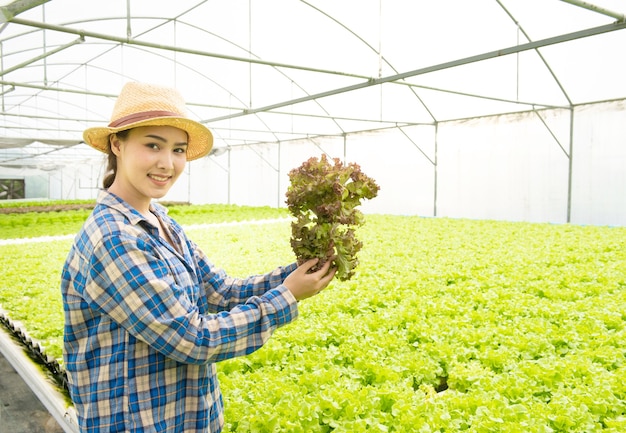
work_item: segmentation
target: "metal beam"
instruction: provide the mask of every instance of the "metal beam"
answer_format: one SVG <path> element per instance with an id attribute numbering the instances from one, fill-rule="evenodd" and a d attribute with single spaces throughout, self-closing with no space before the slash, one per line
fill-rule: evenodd
<path id="1" fill-rule="evenodd" d="M 121 37 L 77 29 L 73 29 L 69 27 L 34 21 L 16 18 L 11 20 L 11 23 L 18 24 L 30 27 L 78 35 L 82 37 L 105 40 L 122 44 L 131 45 L 182 53 L 221 59 L 283 68 L 292 69 L 357 78 L 368 78 L 361 75 L 296 65 L 235 56 L 232 56 L 175 46 L 159 44 Z"/>
<path id="2" fill-rule="evenodd" d="M 15 0 L 7 4 L 0 6 L 0 23 L 10 22 L 14 17 L 21 13 L 25 11 L 41 5 L 48 2 L 50 0 Z"/>
<path id="3" fill-rule="evenodd" d="M 224 116 L 203 120 L 204 123 L 219 121 L 267 111 L 308 101 L 320 99 L 325 97 L 348 92 L 381 84 L 393 82 L 416 76 L 460 66 L 507 55 L 536 49 L 547 46 L 619 30 L 626 29 L 626 22 L 622 21 L 544 39 L 464 58 L 415 70 L 380 78 L 373 78 L 361 83 L 286 101 L 253 109 L 247 109 L 240 112 Z"/>
<path id="4" fill-rule="evenodd" d="M 49 56 L 57 53 L 65 49 L 84 42 L 84 38 L 79 38 L 69 43 L 61 46 L 60 46 L 53 50 L 47 51 L 40 55 L 30 59 L 22 63 L 13 66 L 13 67 L 0 71 L 0 77 L 11 72 L 22 68 L 37 61 L 41 60 Z"/>
<path id="5" fill-rule="evenodd" d="M 596 12 L 609 16 L 618 20 L 622 22 L 626 20 L 626 14 L 612 11 L 603 7 L 598 6 L 591 3 L 579 0 L 561 0 L 561 1 L 590 10 Z"/>

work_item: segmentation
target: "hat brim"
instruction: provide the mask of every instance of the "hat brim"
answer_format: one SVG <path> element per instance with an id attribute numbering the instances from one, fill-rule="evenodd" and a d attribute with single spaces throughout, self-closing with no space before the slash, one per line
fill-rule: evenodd
<path id="1" fill-rule="evenodd" d="M 167 117 L 157 117 L 129 124 L 114 128 L 108 127 L 94 127 L 86 129 L 83 133 L 83 138 L 86 143 L 97 150 L 105 153 L 109 153 L 109 136 L 114 133 L 142 126 L 170 126 L 178 128 L 187 132 L 188 138 L 188 145 L 186 155 L 188 162 L 205 156 L 211 151 L 213 144 L 213 135 L 207 127 L 200 123 L 187 118 L 166 116 Z"/>

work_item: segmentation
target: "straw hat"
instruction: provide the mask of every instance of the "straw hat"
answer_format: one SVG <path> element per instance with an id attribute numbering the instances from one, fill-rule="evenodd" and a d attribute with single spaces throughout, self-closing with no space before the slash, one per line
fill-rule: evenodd
<path id="1" fill-rule="evenodd" d="M 209 153 L 213 144 L 213 135 L 207 127 L 186 117 L 185 101 L 176 89 L 149 84 L 133 82 L 129 82 L 122 89 L 115 104 L 109 125 L 105 127 L 94 127 L 86 129 L 83 134 L 83 138 L 86 143 L 98 150 L 105 153 L 109 152 L 109 138 L 110 134 L 141 126 L 172 126 L 186 131 L 188 135 L 187 160 L 189 161 L 203 157 Z"/>

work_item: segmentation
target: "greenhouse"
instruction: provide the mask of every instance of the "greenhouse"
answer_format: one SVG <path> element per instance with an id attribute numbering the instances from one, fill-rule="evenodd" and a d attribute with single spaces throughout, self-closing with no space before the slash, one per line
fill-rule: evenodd
<path id="1" fill-rule="evenodd" d="M 626 302 L 626 62 L 621 51 L 626 44 L 626 3 L 618 0 L 455 0 L 423 1 L 399 0 L 148 1 L 0 0 L 0 252 L 3 274 L 0 291 L 0 350 L 12 339 L 21 340 L 61 380 L 53 390 L 39 380 L 29 383 L 66 433 L 78 432 L 71 404 L 63 400 L 63 310 L 59 288 L 60 271 L 72 243 L 103 186 L 107 157 L 83 142 L 83 130 L 108 124 L 116 100 L 126 82 L 142 82 L 174 87 L 184 96 L 188 116 L 213 131 L 214 144 L 209 154 L 186 164 L 183 174 L 161 202 L 212 260 L 234 275 L 250 275 L 293 260 L 287 195 L 293 170 L 313 157 L 357 165 L 381 187 L 376 196 L 360 205 L 365 223 L 356 231 L 363 244 L 354 278 L 339 282 L 301 306 L 300 318 L 253 354 L 217 363 L 225 400 L 225 432 L 593 432 L 626 432 Z M 45 212 L 46 204 L 70 204 L 61 212 Z M 21 375 L 36 377 L 29 366 Z"/>
<path id="2" fill-rule="evenodd" d="M 368 211 L 397 214 L 592 224 L 624 225 L 626 218 L 624 127 L 625 63 L 619 53 L 626 37 L 623 4 L 617 0 L 592 3 L 576 1 L 485 1 L 396 2 L 374 1 L 326 2 L 278 1 L 267 5 L 250 1 L 216 2 L 157 2 L 123 1 L 93 2 L 86 9 L 81 1 L 4 1 L 1 42 L 2 56 L 2 139 L 0 158 L 4 186 L 12 179 L 19 196 L 30 198 L 73 199 L 94 198 L 101 181 L 103 159 L 81 143 L 84 128 L 108 123 L 114 98 L 125 81 L 170 83 L 180 89 L 188 102 L 190 114 L 213 130 L 216 140 L 213 154 L 189 165 L 186 178 L 171 195 L 178 202 L 283 206 L 288 171 L 311 155 L 325 154 L 357 162 L 381 184 L 379 199 L 366 205 Z"/>

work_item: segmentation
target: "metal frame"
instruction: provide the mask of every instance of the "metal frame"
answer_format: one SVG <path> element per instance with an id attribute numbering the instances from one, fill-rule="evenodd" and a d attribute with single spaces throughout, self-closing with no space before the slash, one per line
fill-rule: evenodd
<path id="1" fill-rule="evenodd" d="M 358 83 L 296 98 L 288 99 L 264 106 L 243 108 L 239 106 L 223 107 L 229 110 L 231 114 L 203 119 L 203 123 L 210 124 L 247 116 L 257 116 L 263 113 L 280 115 L 307 116 L 307 114 L 294 112 L 286 113 L 279 109 L 311 101 L 318 103 L 327 97 L 385 84 L 408 86 L 420 103 L 430 113 L 418 94 L 420 89 L 434 90 L 438 92 L 457 93 L 446 89 L 425 87 L 405 81 L 413 77 L 504 56 L 532 50 L 536 52 L 560 89 L 569 105 L 558 107 L 548 106 L 537 102 L 499 99 L 476 94 L 463 94 L 464 96 L 508 102 L 522 107 L 517 113 L 534 112 L 550 133 L 569 161 L 568 180 L 567 221 L 570 221 L 572 193 L 574 138 L 574 105 L 559 79 L 538 49 L 574 40 L 626 29 L 626 15 L 579 0 L 564 0 L 560 1 L 616 19 L 613 23 L 577 31 L 531 42 L 528 35 L 500 0 L 494 0 L 516 25 L 529 42 L 404 72 L 398 72 L 392 75 L 373 77 L 295 64 L 290 64 L 257 58 L 251 52 L 249 57 L 228 56 L 219 53 L 148 42 L 131 37 L 129 4 L 127 10 L 127 37 L 87 31 L 68 25 L 58 25 L 18 18 L 21 12 L 44 4 L 48 0 L 16 0 L 0 7 L 5 26 L 11 23 L 25 26 L 36 31 L 42 30 L 75 35 L 79 38 L 49 51 L 46 46 L 44 52 L 10 68 L 5 68 L 0 63 L 0 77 L 75 45 L 93 40 L 113 43 L 117 46 L 132 46 L 137 48 L 189 54 L 257 65 L 269 66 L 278 70 L 294 70 L 348 77 L 359 81 Z M 540 109 L 562 108 L 571 110 L 569 143 L 563 144 L 559 142 L 541 116 Z M 0 80 L 3 94 L 22 88 L 40 91 L 81 94 L 114 98 L 115 95 L 48 85 L 39 85 L 23 82 Z M 430 124 L 435 130 L 435 159 L 427 158 L 433 167 L 435 182 L 433 213 L 437 216 L 437 133 L 439 124 L 462 119 L 437 119 L 431 114 L 432 120 Z M 380 60 L 395 70 L 375 47 L 370 46 L 353 31 L 331 16 L 303 1 L 307 5 L 342 26 L 371 50 L 378 53 Z M 278 144 L 280 162 L 280 145 L 289 142 L 274 135 L 274 139 L 257 141 L 244 140 L 239 143 L 227 144 L 229 149 L 238 146 L 249 146 L 267 143 Z M 411 123 L 369 119 L 350 119 L 375 122 L 380 126 L 377 130 L 393 127 L 402 131 L 402 127 L 415 125 Z M 325 134 L 295 132 L 292 140 L 311 139 Z M 280 186 L 280 168 L 276 168 L 271 161 L 264 162 L 278 174 Z M 79 122 L 86 120 L 56 116 L 58 120 L 73 120 Z M 331 113 L 318 116 L 326 119 L 337 120 Z M 208 106 L 191 100 L 189 105 Z M 350 132 L 342 131 L 338 135 L 348 136 Z M 424 157 L 426 153 L 418 148 Z M 48 116 L 52 121 L 55 116 Z"/>

